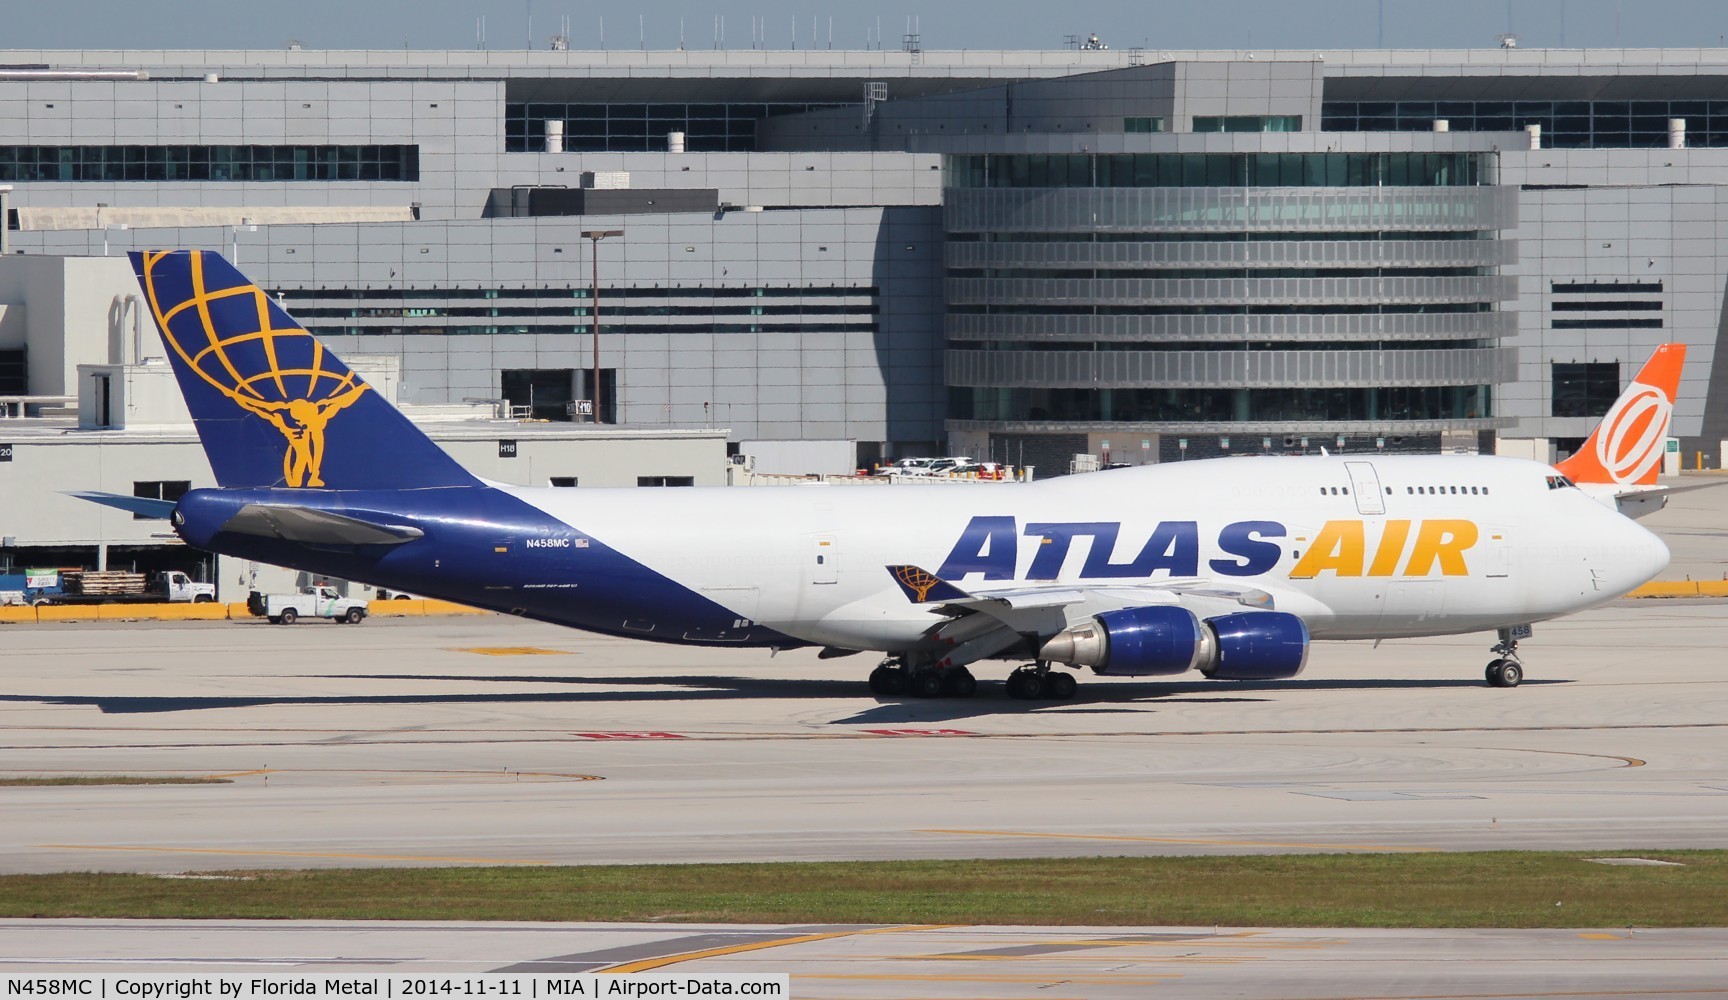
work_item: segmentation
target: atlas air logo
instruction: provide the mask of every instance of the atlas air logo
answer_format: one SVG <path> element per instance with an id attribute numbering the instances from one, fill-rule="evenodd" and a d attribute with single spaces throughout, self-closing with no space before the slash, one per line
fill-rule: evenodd
<path id="1" fill-rule="evenodd" d="M 1081 580 L 1192 578 L 1204 574 L 1228 577 L 1255 577 L 1275 571 L 1289 550 L 1296 560 L 1289 572 L 1289 578 L 1467 576 L 1469 571 L 1465 555 L 1481 536 L 1477 524 L 1463 519 L 1401 520 L 1335 520 L 1326 522 L 1311 540 L 1274 521 L 1238 521 L 1223 526 L 1203 550 L 1201 525 L 1196 521 L 1160 521 L 1143 543 L 1123 545 L 1121 522 L 1032 522 L 1021 530 L 1016 518 L 1005 516 L 974 516 L 935 575 L 955 583 L 974 573 L 986 580 L 1053 580 L 1061 578 L 1077 538 L 1088 542 L 1078 575 Z"/>
<path id="2" fill-rule="evenodd" d="M 271 425 L 284 438 L 283 483 L 290 487 L 321 487 L 328 427 L 336 414 L 359 399 L 369 387 L 331 355 L 312 336 L 275 310 L 262 290 L 248 283 L 221 288 L 206 287 L 202 253 L 190 254 L 190 287 L 171 292 L 159 286 L 152 269 L 166 254 L 145 255 L 142 282 L 159 327 L 181 364 L 241 409 Z M 217 316 L 238 331 L 223 335 L 217 332 Z"/>

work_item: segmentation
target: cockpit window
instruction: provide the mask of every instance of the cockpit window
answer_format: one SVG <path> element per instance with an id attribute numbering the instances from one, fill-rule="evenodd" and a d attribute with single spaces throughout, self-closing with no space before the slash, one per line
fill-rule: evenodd
<path id="1" fill-rule="evenodd" d="M 1562 475 L 1552 475 L 1546 477 L 1547 486 L 1550 490 L 1571 488 L 1576 488 L 1576 484 L 1566 477 Z"/>

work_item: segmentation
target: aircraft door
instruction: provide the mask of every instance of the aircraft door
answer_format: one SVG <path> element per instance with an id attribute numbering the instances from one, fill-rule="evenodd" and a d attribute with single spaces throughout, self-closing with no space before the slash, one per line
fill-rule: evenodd
<path id="1" fill-rule="evenodd" d="M 1481 553 L 1480 572 L 1487 578 L 1507 578 L 1511 576 L 1511 550 L 1509 529 L 1500 525 L 1482 525 L 1479 543 Z"/>
<path id="2" fill-rule="evenodd" d="M 829 585 L 838 583 L 839 558 L 838 547 L 834 536 L 828 533 L 812 536 L 811 567 L 811 584 Z"/>
<path id="3" fill-rule="evenodd" d="M 1372 463 L 1366 462 L 1346 462 L 1345 467 L 1351 479 L 1358 512 L 1364 515 L 1381 515 L 1385 514 L 1384 492 Z"/>

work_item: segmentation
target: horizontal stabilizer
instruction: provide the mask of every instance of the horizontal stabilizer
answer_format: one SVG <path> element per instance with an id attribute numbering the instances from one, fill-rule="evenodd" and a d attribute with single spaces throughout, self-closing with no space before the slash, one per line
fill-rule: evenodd
<path id="1" fill-rule="evenodd" d="M 225 532 L 275 538 L 312 545 L 342 546 L 397 545 L 422 537 L 422 530 L 408 525 L 384 524 L 319 509 L 299 506 L 250 503 L 241 508 L 220 529 Z"/>
<path id="2" fill-rule="evenodd" d="M 168 519 L 176 507 L 176 501 L 107 493 L 95 491 L 69 491 L 67 495 L 132 513 L 148 519 Z"/>
<path id="3" fill-rule="evenodd" d="M 970 595 L 921 568 L 913 565 L 893 565 L 885 567 L 911 602 L 917 604 L 962 601 L 970 599 Z"/>

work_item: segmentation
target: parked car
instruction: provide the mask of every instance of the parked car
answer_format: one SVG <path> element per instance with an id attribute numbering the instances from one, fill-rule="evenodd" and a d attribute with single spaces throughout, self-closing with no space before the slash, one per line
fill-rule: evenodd
<path id="1" fill-rule="evenodd" d="M 930 465 L 938 460 L 931 458 L 914 457 L 903 458 L 890 465 L 878 467 L 874 475 L 884 476 L 895 475 L 924 475 L 929 473 Z"/>

